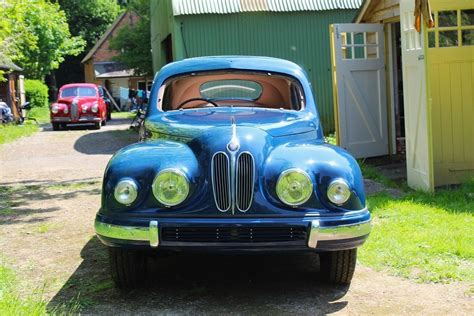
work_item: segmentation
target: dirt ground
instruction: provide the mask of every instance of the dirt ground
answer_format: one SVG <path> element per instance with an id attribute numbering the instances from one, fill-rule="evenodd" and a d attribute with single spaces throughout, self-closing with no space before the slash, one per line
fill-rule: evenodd
<path id="1" fill-rule="evenodd" d="M 130 314 L 134 313 L 157 314 L 229 313 L 234 314 L 389 314 L 471 314 L 474 310 L 474 299 L 467 294 L 468 285 L 463 283 L 441 284 L 420 284 L 375 271 L 359 264 L 351 287 L 332 287 L 318 282 L 315 277 L 317 270 L 317 255 L 290 255 L 179 255 L 155 258 L 150 263 L 151 273 L 145 288 L 123 293 L 115 289 L 109 277 L 106 249 L 94 235 L 93 220 L 100 203 L 100 183 L 103 171 L 113 152 L 135 140 L 136 135 L 127 131 L 127 121 L 116 120 L 100 131 L 77 128 L 67 131 L 53 132 L 48 128 L 34 135 L 0 147 L 0 183 L 3 187 L 0 196 L 0 251 L 22 278 L 22 293 L 31 293 L 32 288 L 43 289 L 50 310 L 75 301 L 85 314 Z"/>

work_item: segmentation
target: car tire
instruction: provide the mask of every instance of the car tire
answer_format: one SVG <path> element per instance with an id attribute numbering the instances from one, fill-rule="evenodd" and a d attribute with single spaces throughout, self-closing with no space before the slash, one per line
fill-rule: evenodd
<path id="1" fill-rule="evenodd" d="M 357 258 L 357 249 L 356 248 L 352 249 L 327 252 L 323 252 L 319 254 L 320 260 L 320 273 L 322 280 L 332 284 L 350 284 L 354 274 Z"/>
<path id="2" fill-rule="evenodd" d="M 102 121 L 100 122 L 95 123 L 95 129 L 100 130 L 102 125 Z"/>
<path id="3" fill-rule="evenodd" d="M 53 131 L 59 131 L 60 129 L 60 124 L 58 123 L 52 123 L 52 127 Z"/>
<path id="4" fill-rule="evenodd" d="M 102 126 L 106 126 L 107 122 L 106 124 L 106 119 L 102 120 L 101 124 Z"/>
<path id="5" fill-rule="evenodd" d="M 145 279 L 147 268 L 147 257 L 144 251 L 111 247 L 109 247 L 109 260 L 111 275 L 114 282 L 118 288 L 134 288 L 140 285 Z"/>
<path id="6" fill-rule="evenodd" d="M 107 121 L 110 121 L 112 118 L 111 112 L 109 111 L 107 111 Z"/>

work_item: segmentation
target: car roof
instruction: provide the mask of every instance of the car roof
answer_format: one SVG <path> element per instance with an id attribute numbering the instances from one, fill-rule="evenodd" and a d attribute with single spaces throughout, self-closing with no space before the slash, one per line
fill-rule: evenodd
<path id="1" fill-rule="evenodd" d="M 98 88 L 98 85 L 90 83 L 74 83 L 61 86 L 60 90 L 61 89 L 75 87 L 89 87 Z"/>
<path id="2" fill-rule="evenodd" d="M 163 81 L 171 77 L 182 74 L 195 72 L 219 70 L 224 70 L 228 69 L 273 72 L 292 76 L 300 80 L 308 80 L 305 71 L 298 65 L 290 61 L 278 58 L 258 56 L 209 56 L 207 57 L 202 57 L 190 58 L 168 64 L 161 68 L 160 72 L 156 75 L 158 76 L 158 81 Z"/>

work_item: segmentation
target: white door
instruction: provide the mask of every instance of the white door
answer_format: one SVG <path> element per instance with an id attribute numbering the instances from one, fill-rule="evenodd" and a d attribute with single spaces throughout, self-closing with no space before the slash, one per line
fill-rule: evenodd
<path id="1" fill-rule="evenodd" d="M 400 6 L 402 55 L 405 121 L 406 144 L 407 180 L 410 187 L 427 191 L 433 191 L 433 186 L 431 155 L 431 140 L 429 136 L 429 117 L 427 104 L 426 77 L 426 68 L 424 42 L 424 33 L 418 33 L 414 28 L 414 0 L 401 0 Z"/>
<path id="2" fill-rule="evenodd" d="M 338 140 L 338 145 L 346 149 L 357 158 L 381 156 L 389 153 L 387 120 L 386 85 L 383 24 L 335 24 L 332 28 L 332 39 L 333 75 L 335 94 L 336 127 Z"/>

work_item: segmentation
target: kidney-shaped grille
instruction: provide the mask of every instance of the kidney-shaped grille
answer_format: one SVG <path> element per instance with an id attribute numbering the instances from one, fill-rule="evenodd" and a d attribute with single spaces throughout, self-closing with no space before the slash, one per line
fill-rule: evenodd
<path id="1" fill-rule="evenodd" d="M 216 205 L 219 210 L 223 212 L 228 211 L 231 205 L 230 184 L 230 172 L 229 159 L 227 155 L 222 152 L 218 152 L 213 156 L 212 161 L 212 177 L 213 191 Z"/>
<path id="2" fill-rule="evenodd" d="M 239 155 L 237 163 L 236 188 L 236 206 L 238 210 L 242 212 L 246 212 L 250 208 L 252 201 L 253 196 L 254 174 L 254 163 L 252 155 L 245 152 Z"/>
<path id="3" fill-rule="evenodd" d="M 76 120 L 77 119 L 79 115 L 79 111 L 77 102 L 74 102 L 74 100 L 71 104 L 71 118 L 72 120 Z"/>

